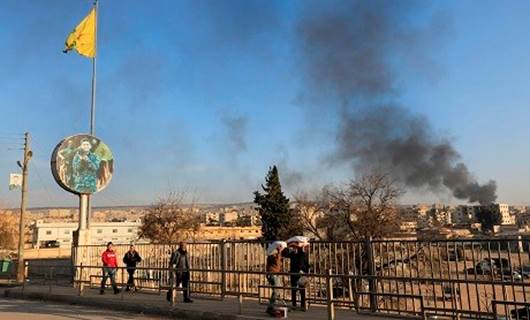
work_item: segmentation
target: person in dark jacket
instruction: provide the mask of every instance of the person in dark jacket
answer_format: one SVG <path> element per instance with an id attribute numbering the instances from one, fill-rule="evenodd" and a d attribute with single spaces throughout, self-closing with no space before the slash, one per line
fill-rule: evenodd
<path id="1" fill-rule="evenodd" d="M 289 247 L 289 249 L 282 252 L 283 256 L 290 259 L 290 284 L 292 288 L 292 303 L 293 307 L 297 308 L 297 291 L 300 291 L 301 301 L 301 308 L 303 311 L 307 310 L 306 302 L 305 289 L 305 285 L 301 281 L 303 273 L 309 273 L 309 266 L 308 257 L 304 250 L 302 246 L 294 245 Z"/>
<path id="2" fill-rule="evenodd" d="M 136 288 L 134 280 L 134 272 L 135 274 L 137 264 L 141 262 L 142 259 L 138 253 L 135 249 L 134 245 L 131 245 L 128 252 L 124 255 L 123 260 L 127 267 L 128 277 L 126 291 L 130 291 L 133 287 L 134 288 L 136 292 Z"/>
<path id="3" fill-rule="evenodd" d="M 178 249 L 173 252 L 170 259 L 170 264 L 169 268 L 173 269 L 173 277 L 172 281 L 175 281 L 175 288 L 182 284 L 183 289 L 184 303 L 191 303 L 194 301 L 189 298 L 190 291 L 189 288 L 190 272 L 190 268 L 188 256 L 185 242 L 181 242 Z M 171 288 L 168 292 L 166 297 L 168 301 L 171 301 L 172 299 L 173 290 Z"/>

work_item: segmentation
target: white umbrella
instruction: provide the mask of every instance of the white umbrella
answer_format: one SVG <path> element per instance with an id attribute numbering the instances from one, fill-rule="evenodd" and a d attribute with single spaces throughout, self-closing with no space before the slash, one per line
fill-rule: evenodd
<path id="1" fill-rule="evenodd" d="M 287 247 L 287 246 L 286 242 L 282 241 L 275 241 L 269 245 L 267 249 L 267 255 L 271 255 L 275 253 L 278 248 L 283 248 Z"/>
<path id="2" fill-rule="evenodd" d="M 288 245 L 296 243 L 300 246 L 304 246 L 309 245 L 309 238 L 304 236 L 294 236 L 287 240 L 287 243 Z"/>

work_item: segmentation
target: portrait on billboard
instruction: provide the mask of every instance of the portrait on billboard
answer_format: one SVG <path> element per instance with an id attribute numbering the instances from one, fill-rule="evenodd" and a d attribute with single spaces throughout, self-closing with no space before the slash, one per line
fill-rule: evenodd
<path id="1" fill-rule="evenodd" d="M 12 173 L 10 174 L 9 185 L 9 190 L 17 190 L 21 188 L 22 184 L 22 174 Z"/>
<path id="2" fill-rule="evenodd" d="M 52 155 L 52 172 L 56 181 L 64 188 L 68 191 L 80 194 L 91 194 L 100 191 L 110 182 L 113 172 L 113 156 L 111 151 L 108 146 L 99 139 L 90 135 L 76 135 L 65 139 L 58 144 Z"/>

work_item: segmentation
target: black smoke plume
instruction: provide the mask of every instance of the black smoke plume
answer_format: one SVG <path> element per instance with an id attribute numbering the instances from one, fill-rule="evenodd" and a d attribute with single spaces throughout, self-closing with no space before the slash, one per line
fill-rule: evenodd
<path id="1" fill-rule="evenodd" d="M 302 63 L 308 91 L 313 95 L 317 93 L 337 99 L 326 99 L 327 105 L 339 105 L 331 111 L 338 113 L 340 121 L 337 136 L 337 148 L 326 160 L 333 162 L 347 162 L 352 164 L 358 173 L 374 169 L 387 172 L 400 182 L 411 188 L 426 188 L 432 191 L 448 188 L 455 198 L 486 204 L 496 201 L 496 183 L 491 181 L 481 186 L 470 172 L 449 140 L 437 136 L 427 119 L 400 106 L 396 101 L 402 88 L 403 79 L 399 77 L 400 71 L 404 70 L 416 72 L 421 75 L 432 71 L 429 52 L 434 50 L 436 43 L 444 33 L 447 22 L 443 15 L 433 14 L 426 22 L 416 17 L 425 16 L 417 13 L 422 10 L 418 3 L 387 1 L 357 1 L 353 2 L 339 2 L 307 12 L 301 18 L 298 29 L 302 42 Z"/>
<path id="2" fill-rule="evenodd" d="M 345 115 L 340 128 L 338 139 L 338 148 L 329 160 L 334 161 L 351 161 L 357 171 L 364 172 L 377 171 L 388 172 L 396 179 L 407 186 L 415 188 L 427 188 L 435 192 L 439 192 L 442 186 L 448 188 L 456 198 L 488 205 L 496 200 L 496 185 L 493 180 L 484 185 L 480 185 L 470 173 L 465 164 L 460 161 L 460 157 L 449 140 L 435 136 L 426 118 L 398 106 L 392 105 L 383 106 L 373 106 L 357 110 L 352 114 Z"/>
<path id="3" fill-rule="evenodd" d="M 225 115 L 222 119 L 222 123 L 226 130 L 229 140 L 235 151 L 240 152 L 247 150 L 247 140 L 246 138 L 248 122 L 248 118 L 245 116 Z"/>

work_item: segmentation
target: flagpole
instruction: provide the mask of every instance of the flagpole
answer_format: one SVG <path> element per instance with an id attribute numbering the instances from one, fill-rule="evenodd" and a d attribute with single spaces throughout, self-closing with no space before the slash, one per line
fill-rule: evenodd
<path id="1" fill-rule="evenodd" d="M 92 97 L 91 102 L 90 125 L 90 135 L 95 136 L 95 123 L 96 101 L 96 68 L 97 46 L 97 36 L 98 14 L 98 0 L 94 0 L 95 18 L 95 22 L 94 26 L 95 32 L 95 44 L 94 42 L 95 52 L 94 56 L 92 59 Z M 83 204 L 83 201 L 80 201 L 80 205 L 84 206 L 86 211 L 86 228 L 89 229 L 90 227 L 91 205 L 91 199 L 90 195 L 81 195 L 82 198 L 86 196 L 86 200 Z"/>
<path id="2" fill-rule="evenodd" d="M 97 39 L 98 5 L 98 0 L 94 0 L 95 16 L 95 53 L 96 53 L 92 59 L 92 97 L 91 106 L 90 129 L 90 134 L 93 135 L 95 134 L 95 123 L 96 101 L 96 67 L 97 45 Z"/>

